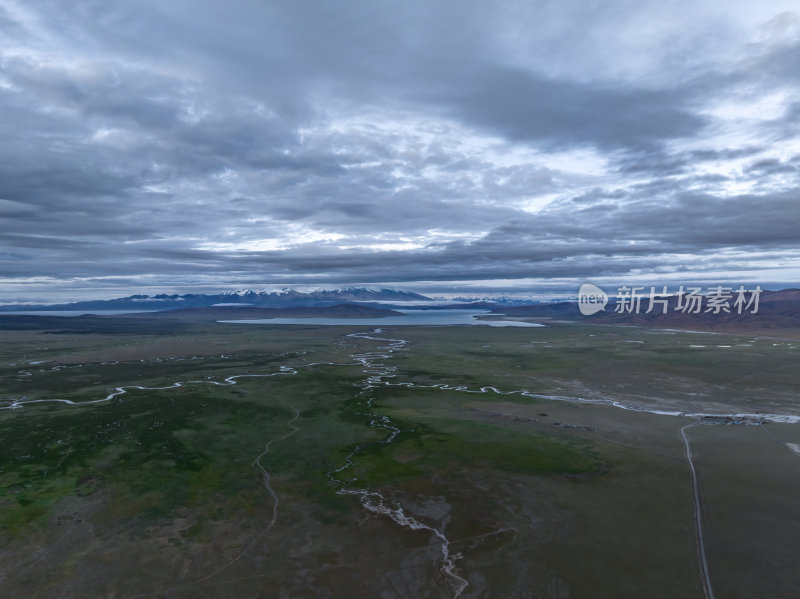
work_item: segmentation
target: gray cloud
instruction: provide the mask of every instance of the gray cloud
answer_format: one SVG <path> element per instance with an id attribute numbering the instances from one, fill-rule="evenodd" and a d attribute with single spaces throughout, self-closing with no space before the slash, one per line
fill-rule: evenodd
<path id="1" fill-rule="evenodd" d="M 484 72 L 479 72 L 469 77 L 469 84 L 461 87 L 458 94 L 443 94 L 442 103 L 453 106 L 452 112 L 466 121 L 490 128 L 513 140 L 540 141 L 553 148 L 588 145 L 611 149 L 626 148 L 639 151 L 659 146 L 667 140 L 698 135 L 705 124 L 705 119 L 685 108 L 681 90 L 655 90 L 554 80 L 520 70 L 509 70 L 495 66 Z"/>
<path id="2" fill-rule="evenodd" d="M 383 283 L 462 285 L 494 280 L 511 287 L 600 276 L 709 275 L 714 272 L 785 277 L 797 255 L 799 120 L 797 102 L 800 25 L 781 0 L 762 6 L 683 2 L 669 10 L 657 2 L 621 2 L 577 8 L 560 2 L 510 3 L 501 11 L 487 4 L 350 2 L 345 4 L 310 2 L 101 2 L 95 1 L 23 3 L 0 2 L 0 298 L 1 302 L 87 290 L 128 292 L 138 287 Z"/>

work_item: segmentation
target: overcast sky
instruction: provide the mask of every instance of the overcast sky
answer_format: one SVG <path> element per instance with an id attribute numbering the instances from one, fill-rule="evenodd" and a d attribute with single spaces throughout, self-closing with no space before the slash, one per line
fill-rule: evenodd
<path id="1" fill-rule="evenodd" d="M 110 297 L 139 292 L 293 287 L 388 286 L 428 292 L 494 293 L 573 289 L 586 280 L 604 283 L 757 283 L 773 287 L 799 286 L 800 266 L 800 21 L 796 0 L 685 0 L 469 2 L 406 1 L 227 1 L 0 0 L 0 302 Z"/>

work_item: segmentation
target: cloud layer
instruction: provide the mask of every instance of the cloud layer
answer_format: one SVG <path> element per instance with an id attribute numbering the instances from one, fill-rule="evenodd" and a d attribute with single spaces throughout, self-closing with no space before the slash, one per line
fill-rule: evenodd
<path id="1" fill-rule="evenodd" d="M 788 285 L 798 279 L 800 204 L 800 19 L 788 2 L 615 2 L 592 5 L 544 1 L 503 4 L 435 2 L 171 2 L 57 1 L 32 3 L 0 1 L 0 301 L 79 298 L 148 289 L 180 290 L 234 287 L 394 285 L 427 291 L 572 289 L 581 281 L 730 281 Z"/>

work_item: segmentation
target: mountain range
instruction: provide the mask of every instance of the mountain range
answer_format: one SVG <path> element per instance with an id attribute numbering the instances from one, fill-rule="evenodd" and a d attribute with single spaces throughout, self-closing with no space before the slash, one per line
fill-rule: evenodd
<path id="1" fill-rule="evenodd" d="M 388 289 L 347 288 L 343 289 L 304 292 L 289 289 L 278 292 L 271 292 L 247 290 L 217 294 L 181 294 L 135 295 L 107 300 L 94 300 L 50 305 L 38 304 L 0 305 L 0 312 L 19 311 L 58 311 L 139 310 L 169 310 L 193 308 L 207 308 L 217 306 L 242 306 L 268 308 L 299 307 L 319 307 L 332 306 L 344 303 L 363 303 L 376 302 L 385 303 L 434 302 L 431 298 L 411 292 Z"/>
<path id="2" fill-rule="evenodd" d="M 697 313 L 681 311 L 678 307 L 678 298 L 674 295 L 667 297 L 667 311 L 665 315 L 656 310 L 647 315 L 648 300 L 643 301 L 639 312 L 629 313 L 618 311 L 618 304 L 613 301 L 606 306 L 604 311 L 586 317 L 580 313 L 577 302 L 560 302 L 514 307 L 498 307 L 493 311 L 509 316 L 544 319 L 592 322 L 598 324 L 618 324 L 667 328 L 678 328 L 704 330 L 757 330 L 800 329 L 800 289 L 785 289 L 778 291 L 765 290 L 761 293 L 757 313 L 746 309 L 740 314 L 732 307 L 729 312 L 722 311 L 718 313 L 708 312 L 705 307 Z"/>
<path id="3" fill-rule="evenodd" d="M 352 318 L 381 318 L 389 316 L 403 316 L 401 312 L 359 304 L 338 304 L 333 306 L 303 306 L 276 308 L 270 308 L 246 306 L 220 306 L 189 308 L 151 312 L 143 312 L 117 315 L 124 318 L 166 319 L 195 321 L 202 320 L 216 321 L 229 319 L 240 320 L 254 320 L 278 318 L 339 318 L 343 319 Z"/>
<path id="4" fill-rule="evenodd" d="M 134 295 L 117 299 L 88 301 L 51 305 L 14 305 L 0 306 L 0 314 L 19 311 L 71 311 L 76 312 L 129 311 L 138 313 L 121 314 L 119 318 L 152 318 L 175 321 L 292 317 L 377 318 L 397 314 L 391 310 L 418 309 L 436 310 L 459 309 L 485 310 L 511 317 L 539 320 L 583 321 L 599 324 L 615 324 L 684 329 L 732 331 L 800 331 L 800 288 L 761 292 L 757 314 L 747 310 L 740 314 L 733 308 L 730 312 L 710 313 L 704 309 L 698 312 L 678 310 L 676 295 L 667 297 L 667 312 L 646 314 L 647 300 L 643 301 L 640 312 L 626 313 L 612 299 L 603 311 L 587 317 L 581 314 L 576 301 L 561 301 L 545 303 L 530 302 L 524 305 L 507 305 L 503 298 L 492 301 L 479 301 L 460 298 L 444 301 L 407 291 L 388 289 L 345 288 L 347 289 L 304 292 L 289 289 L 277 292 L 247 290 L 217 294 L 184 294 Z"/>

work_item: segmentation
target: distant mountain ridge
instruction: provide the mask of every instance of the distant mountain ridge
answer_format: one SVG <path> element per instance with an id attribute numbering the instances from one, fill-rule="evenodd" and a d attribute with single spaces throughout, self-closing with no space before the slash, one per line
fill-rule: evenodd
<path id="1" fill-rule="evenodd" d="M 433 301 L 431 298 L 411 292 L 384 288 L 377 290 L 362 288 L 339 289 L 304 292 L 288 289 L 277 292 L 271 292 L 246 290 L 216 294 L 181 294 L 135 295 L 107 300 L 95 300 L 58 304 L 0 305 L 0 312 L 19 311 L 52 311 L 57 310 L 80 311 L 111 310 L 166 310 L 196 308 L 208 308 L 220 305 L 227 306 L 244 306 L 268 308 L 299 307 L 322 307 L 354 302 L 408 302 Z"/>
<path id="2" fill-rule="evenodd" d="M 668 297 L 668 314 L 646 313 L 646 299 L 642 304 L 642 311 L 638 313 L 617 313 L 613 297 L 603 312 L 584 317 L 579 311 L 577 301 L 533 302 L 519 305 L 519 301 L 501 297 L 496 301 L 478 301 L 474 298 L 435 299 L 412 292 L 390 289 L 346 288 L 305 292 L 289 289 L 273 292 L 245 290 L 211 294 L 182 294 L 134 295 L 122 298 L 51 305 L 14 305 L 0 306 L 0 314 L 16 311 L 68 311 L 87 313 L 102 311 L 144 311 L 141 316 L 151 316 L 165 320 L 193 320 L 325 316 L 342 318 L 355 317 L 377 317 L 391 315 L 391 310 L 434 310 L 463 309 L 484 310 L 519 318 L 577 321 L 599 324 L 613 324 L 706 330 L 800 330 L 800 289 L 764 290 L 761 295 L 758 313 L 709 313 L 704 310 L 698 313 L 683 312 L 676 309 L 677 296 Z M 140 318 L 135 314 L 121 314 L 122 318 Z"/>
<path id="3" fill-rule="evenodd" d="M 665 315 L 657 310 L 650 314 L 646 313 L 647 301 L 642 302 L 642 309 L 637 313 L 621 313 L 616 311 L 617 305 L 613 300 L 606 306 L 605 310 L 590 316 L 585 316 L 580 313 L 577 301 L 560 302 L 514 307 L 497 307 L 494 312 L 516 317 L 541 318 L 580 321 L 599 324 L 615 324 L 708 330 L 733 330 L 800 329 L 800 289 L 786 289 L 777 291 L 764 290 L 761 295 L 757 314 L 746 311 L 740 314 L 733 308 L 730 312 L 710 313 L 704 309 L 697 313 L 683 312 L 677 309 L 677 297 L 673 295 L 668 298 L 668 309 Z"/>
<path id="4" fill-rule="evenodd" d="M 277 308 L 269 308 L 246 306 L 218 306 L 191 308 L 185 308 L 153 312 L 144 312 L 103 317 L 107 318 L 144 318 L 149 319 L 158 318 L 188 320 L 252 320 L 282 318 L 338 318 L 342 319 L 355 318 L 381 318 L 391 316 L 403 316 L 402 312 L 356 304 L 339 304 L 331 306 L 301 306 Z"/>

